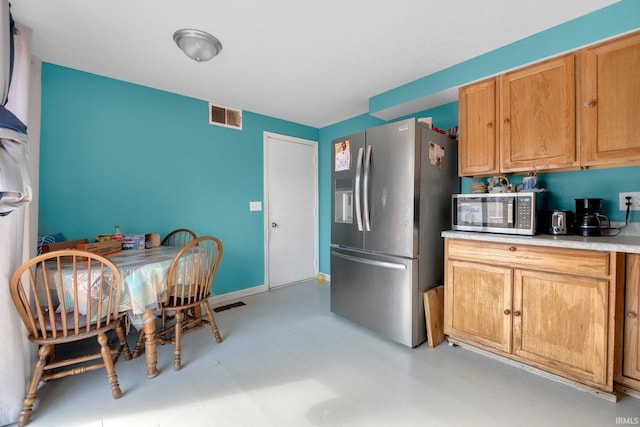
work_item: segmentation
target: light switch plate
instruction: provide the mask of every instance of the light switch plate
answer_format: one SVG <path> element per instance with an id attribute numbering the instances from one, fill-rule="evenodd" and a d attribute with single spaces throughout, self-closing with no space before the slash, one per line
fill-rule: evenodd
<path id="1" fill-rule="evenodd" d="M 262 202 L 260 201 L 251 201 L 250 204 L 250 211 L 261 211 L 262 209 Z"/>

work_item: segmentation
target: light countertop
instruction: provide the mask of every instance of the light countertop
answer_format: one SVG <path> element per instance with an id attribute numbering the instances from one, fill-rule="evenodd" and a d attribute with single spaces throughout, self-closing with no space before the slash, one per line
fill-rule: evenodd
<path id="1" fill-rule="evenodd" d="M 566 248 L 633 253 L 640 253 L 640 235 L 596 236 L 588 237 L 584 237 L 576 235 L 553 235 L 541 234 L 534 236 L 518 236 L 514 235 L 463 231 L 443 231 L 441 236 L 449 238 L 504 243 Z"/>

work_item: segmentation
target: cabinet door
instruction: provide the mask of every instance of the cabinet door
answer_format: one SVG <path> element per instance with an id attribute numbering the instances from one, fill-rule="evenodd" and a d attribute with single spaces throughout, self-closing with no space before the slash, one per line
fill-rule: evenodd
<path id="1" fill-rule="evenodd" d="M 446 274 L 445 299 L 445 334 L 479 344 L 488 348 L 510 353 L 512 344 L 511 297 L 512 269 L 481 264 L 452 260 L 448 260 Z"/>
<path id="2" fill-rule="evenodd" d="M 570 54 L 521 69 L 500 76 L 500 126 L 501 168 L 502 172 L 511 172 L 574 167 L 578 165 L 575 132 L 575 75 L 574 55 Z"/>
<path id="3" fill-rule="evenodd" d="M 513 308 L 514 346 L 514 354 L 534 364 L 555 373 L 584 383 L 602 388 L 606 385 L 612 386 L 612 380 L 608 379 L 607 367 L 608 309 L 608 281 L 553 273 L 547 273 L 517 269 L 514 274 L 514 304 Z"/>
<path id="4" fill-rule="evenodd" d="M 459 95 L 459 176 L 487 175 L 498 172 L 498 159 L 496 113 L 496 86 L 494 78 L 460 88 Z"/>
<path id="5" fill-rule="evenodd" d="M 597 165 L 636 165 L 640 163 L 640 88 L 640 73 L 637 68 L 640 61 L 640 32 L 633 35 L 584 49 L 579 52 L 578 78 L 578 129 L 581 148 L 581 162 L 582 166 Z"/>
<path id="6" fill-rule="evenodd" d="M 623 364 L 623 375 L 630 378 L 640 381 L 640 330 L 638 316 L 640 313 L 640 254 L 627 254 L 626 273 L 625 317 L 624 318 L 624 341 Z"/>

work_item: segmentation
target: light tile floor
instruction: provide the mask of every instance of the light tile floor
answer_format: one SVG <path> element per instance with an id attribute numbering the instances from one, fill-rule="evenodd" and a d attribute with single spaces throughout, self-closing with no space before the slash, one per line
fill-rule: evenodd
<path id="1" fill-rule="evenodd" d="M 41 386 L 39 407 L 34 411 L 29 426 L 98 426 L 103 427 L 144 426 L 280 426 L 284 427 L 326 426 L 613 426 L 637 421 L 640 414 L 640 400 L 628 397 L 614 403 L 467 350 L 442 344 L 434 349 L 424 345 L 410 349 L 385 339 L 331 313 L 329 309 L 329 284 L 312 281 L 242 298 L 246 305 L 217 313 L 216 319 L 223 336 L 223 343 L 216 344 L 209 329 L 201 329 L 184 337 L 183 370 L 173 371 L 171 346 L 158 346 L 160 375 L 152 380 L 145 377 L 144 357 L 128 362 L 121 359 L 116 366 L 123 395 L 119 400 L 113 400 L 103 370 L 50 382 Z"/>

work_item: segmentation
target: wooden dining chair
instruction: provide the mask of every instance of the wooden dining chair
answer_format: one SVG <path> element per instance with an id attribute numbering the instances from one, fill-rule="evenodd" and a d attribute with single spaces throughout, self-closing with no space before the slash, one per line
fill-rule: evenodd
<path id="1" fill-rule="evenodd" d="M 164 324 L 158 332 L 157 337 L 161 343 L 174 345 L 174 370 L 181 370 L 181 362 L 182 337 L 205 323 L 209 324 L 216 341 L 220 344 L 222 340 L 207 298 L 211 297 L 211 288 L 223 251 L 222 244 L 218 238 L 211 236 L 203 236 L 192 241 L 182 248 L 173 261 L 169 269 L 167 280 L 167 297 L 162 306 L 163 311 L 175 313 L 171 322 Z"/>
<path id="2" fill-rule="evenodd" d="M 182 247 L 191 241 L 197 238 L 197 235 L 192 231 L 188 229 L 184 228 L 180 228 L 170 232 L 167 236 L 165 236 L 161 243 L 162 246 L 173 246 Z"/>
<path id="3" fill-rule="evenodd" d="M 185 228 L 180 228 L 172 231 L 165 236 L 161 242 L 161 246 L 171 246 L 181 248 L 198 237 L 195 232 Z M 138 358 L 144 349 L 143 345 L 145 336 L 144 332 L 141 328 L 133 352 L 133 358 Z M 175 313 L 163 311 L 161 317 L 161 322 L 163 328 L 168 321 L 172 320 Z"/>
<path id="4" fill-rule="evenodd" d="M 10 282 L 11 297 L 28 332 L 30 341 L 39 346 L 37 359 L 23 403 L 23 407 L 17 424 L 21 427 L 28 423 L 40 382 L 47 381 L 98 369 L 105 368 L 114 400 L 122 395 L 114 365 L 123 351 L 126 359 L 132 358 L 125 337 L 119 307 L 122 289 L 121 273 L 113 263 L 100 255 L 72 249 L 67 249 L 47 253 L 33 258 L 18 268 L 13 275 Z M 73 344 L 96 337 L 100 350 L 89 354 L 71 354 L 71 350 L 78 350 Z M 120 343 L 117 349 L 109 347 L 107 334 L 114 330 Z M 63 344 L 69 355 L 62 357 L 63 351 L 56 351 L 56 347 Z M 82 346 L 82 353 L 89 351 L 87 346 Z"/>

